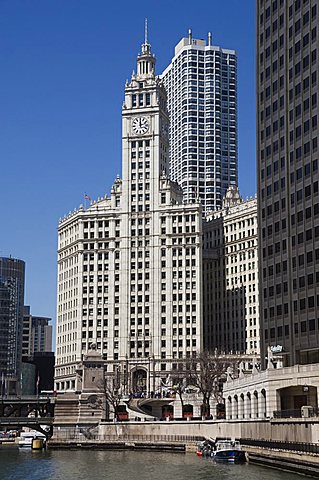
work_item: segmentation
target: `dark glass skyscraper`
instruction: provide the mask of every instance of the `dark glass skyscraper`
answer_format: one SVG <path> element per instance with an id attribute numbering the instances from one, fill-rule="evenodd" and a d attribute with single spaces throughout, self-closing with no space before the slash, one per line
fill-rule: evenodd
<path id="1" fill-rule="evenodd" d="M 261 290 L 260 311 L 262 352 L 264 357 L 268 347 L 274 347 L 283 354 L 285 366 L 319 362 L 319 182 L 318 159 L 318 86 L 319 0 L 257 0 L 257 154 L 258 176 L 260 280 Z"/>
<path id="2" fill-rule="evenodd" d="M 23 261 L 12 258 L 6 258 L 0 257 L 0 365 L 1 393 L 13 394 L 18 392 L 17 383 L 20 382 L 22 347 L 23 314 L 24 296 L 25 264 Z"/>

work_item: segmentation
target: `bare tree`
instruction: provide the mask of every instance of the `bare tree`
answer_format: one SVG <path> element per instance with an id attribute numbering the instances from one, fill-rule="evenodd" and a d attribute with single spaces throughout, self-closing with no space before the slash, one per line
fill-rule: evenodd
<path id="1" fill-rule="evenodd" d="M 204 350 L 195 357 L 191 359 L 191 369 L 189 372 L 190 383 L 196 387 L 202 396 L 202 409 L 203 415 L 208 416 L 210 415 L 210 401 L 213 396 L 217 402 L 220 400 L 220 382 L 225 375 L 228 368 L 234 364 L 234 361 L 228 357 L 221 355 L 216 355 Z"/>
<path id="2" fill-rule="evenodd" d="M 191 370 L 193 365 L 190 358 L 186 358 L 178 361 L 178 372 L 173 377 L 174 389 L 179 398 L 181 404 L 182 414 L 183 417 L 184 413 L 184 408 L 185 406 L 184 395 L 188 386 L 191 385 L 192 381 Z"/>
<path id="3" fill-rule="evenodd" d="M 113 411 L 114 417 L 118 420 L 118 407 L 121 401 L 122 397 L 122 393 L 119 385 L 117 379 L 112 376 L 108 377 L 105 371 L 103 377 L 97 382 L 97 386 L 99 390 L 103 395 L 104 399 L 104 403 L 103 408 L 105 418 L 108 418 L 109 408 L 110 406 Z"/>
<path id="4" fill-rule="evenodd" d="M 182 415 L 183 417 L 184 405 L 184 397 L 183 397 L 185 390 L 186 383 L 185 381 L 185 377 L 174 377 L 174 384 L 173 386 L 175 391 L 179 398 L 181 403 Z"/>

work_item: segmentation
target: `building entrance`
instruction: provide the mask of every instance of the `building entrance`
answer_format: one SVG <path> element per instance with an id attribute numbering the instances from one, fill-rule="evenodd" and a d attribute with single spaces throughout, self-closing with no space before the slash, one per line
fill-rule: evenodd
<path id="1" fill-rule="evenodd" d="M 146 393 L 147 389 L 147 374 L 146 370 L 142 369 L 137 369 L 133 372 L 132 377 L 132 387 L 133 393 L 138 394 Z"/>

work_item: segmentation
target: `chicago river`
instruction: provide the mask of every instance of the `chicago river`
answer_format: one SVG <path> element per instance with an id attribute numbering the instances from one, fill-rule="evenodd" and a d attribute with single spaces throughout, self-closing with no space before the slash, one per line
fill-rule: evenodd
<path id="1" fill-rule="evenodd" d="M 228 465 L 216 464 L 210 459 L 199 458 L 194 454 L 178 454 L 142 451 L 144 452 L 120 451 L 49 450 L 42 452 L 33 452 L 8 446 L 0 448 L 1 479 L 10 480 L 100 480 L 104 479 L 113 480 L 255 480 L 300 480 L 305 477 L 296 474 L 258 466 L 250 464 L 238 465 Z"/>

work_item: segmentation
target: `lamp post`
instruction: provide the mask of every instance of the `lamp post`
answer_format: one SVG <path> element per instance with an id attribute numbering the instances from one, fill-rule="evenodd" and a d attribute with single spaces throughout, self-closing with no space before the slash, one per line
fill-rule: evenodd
<path id="1" fill-rule="evenodd" d="M 2 409 L 1 416 L 5 415 L 4 414 L 4 391 L 5 383 L 4 376 L 4 371 L 2 371 L 1 378 L 1 411 Z"/>
<path id="2" fill-rule="evenodd" d="M 4 391 L 4 373 L 2 370 L 1 379 L 1 395 L 2 401 L 3 403 Z"/>
<path id="3" fill-rule="evenodd" d="M 308 402 L 309 387 L 308 385 L 304 385 L 303 387 L 303 391 L 306 395 L 306 405 L 310 404 Z"/>

